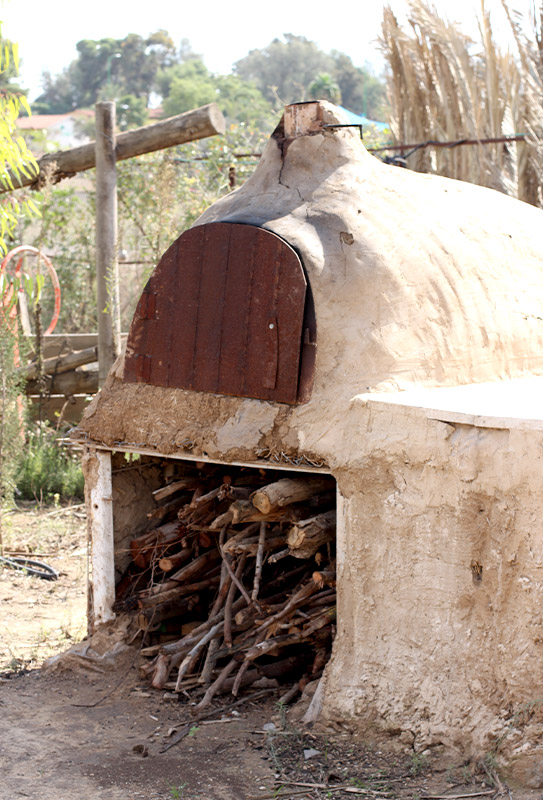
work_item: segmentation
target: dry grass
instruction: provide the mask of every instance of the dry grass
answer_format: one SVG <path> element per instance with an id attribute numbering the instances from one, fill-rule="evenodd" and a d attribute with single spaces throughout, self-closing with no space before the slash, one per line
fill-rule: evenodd
<path id="1" fill-rule="evenodd" d="M 389 67 L 388 87 L 391 110 L 391 127 L 397 142 L 452 141 L 464 138 L 485 139 L 526 131 L 531 135 L 526 143 L 510 143 L 420 150 L 409 159 L 409 166 L 417 171 L 430 172 L 487 186 L 537 205 L 542 205 L 538 181 L 543 165 L 543 144 L 538 137 L 543 129 L 543 64 L 540 32 L 542 26 L 534 19 L 530 34 L 525 34 L 518 15 L 502 1 L 517 43 L 518 54 L 503 52 L 496 46 L 489 14 L 482 0 L 479 20 L 480 41 L 474 42 L 454 24 L 440 17 L 433 8 L 422 0 L 409 0 L 408 30 L 403 29 L 389 6 L 384 9 L 381 46 Z"/>
<path id="2" fill-rule="evenodd" d="M 0 671 L 37 667 L 46 658 L 62 651 L 86 634 L 86 580 L 87 566 L 86 525 L 82 509 L 68 510 L 30 506 L 3 516 L 4 553 L 28 554 L 54 567 L 60 574 L 59 580 L 51 582 L 0 566 Z"/>

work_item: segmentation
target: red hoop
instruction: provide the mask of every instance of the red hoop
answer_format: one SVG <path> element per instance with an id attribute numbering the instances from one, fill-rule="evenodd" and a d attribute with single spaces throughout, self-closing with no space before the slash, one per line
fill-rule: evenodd
<path id="1" fill-rule="evenodd" d="M 50 259 L 41 251 L 35 247 L 22 245 L 11 250 L 5 257 L 0 265 L 0 276 L 4 273 L 9 261 L 14 257 L 22 253 L 31 253 L 42 259 L 46 265 L 53 286 L 54 294 L 54 307 L 52 319 L 44 335 L 48 335 L 52 333 L 55 328 L 59 318 L 61 305 L 61 294 L 60 285 L 57 274 Z M 22 268 L 22 259 L 20 259 L 15 270 L 15 275 L 19 278 Z M 19 292 L 25 291 L 20 287 Z"/>

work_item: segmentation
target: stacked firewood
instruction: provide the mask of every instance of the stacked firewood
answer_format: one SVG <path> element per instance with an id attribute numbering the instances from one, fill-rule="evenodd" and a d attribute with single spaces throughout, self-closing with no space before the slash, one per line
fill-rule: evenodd
<path id="1" fill-rule="evenodd" d="M 132 563 L 117 587 L 117 610 L 131 610 L 145 636 L 142 654 L 151 658 L 140 668 L 153 687 L 202 695 L 197 709 L 205 708 L 216 693 L 230 691 L 236 696 L 242 687 L 269 685 L 270 680 L 290 685 L 283 701 L 293 698 L 306 682 L 319 677 L 328 658 L 335 627 L 335 483 L 329 476 L 311 475 L 284 477 L 284 473 L 200 464 L 185 468 L 166 485 L 154 492 L 156 507 L 148 513 L 149 529 L 130 543 Z"/>

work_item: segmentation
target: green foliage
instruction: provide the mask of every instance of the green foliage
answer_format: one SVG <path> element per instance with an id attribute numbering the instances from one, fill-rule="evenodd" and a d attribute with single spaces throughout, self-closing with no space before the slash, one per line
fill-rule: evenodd
<path id="1" fill-rule="evenodd" d="M 1 23 L 0 25 L 0 60 L 3 66 L 0 76 L 0 90 L 8 92 L 12 94 L 24 94 L 23 90 L 17 80 L 19 74 L 18 67 L 18 45 L 14 42 L 1 36 Z"/>
<path id="2" fill-rule="evenodd" d="M 23 379 L 16 371 L 16 355 L 19 351 L 19 344 L 16 328 L 6 319 L 10 308 L 0 311 L 0 507 L 5 502 L 10 503 L 13 496 L 18 459 L 24 446 L 24 428 L 26 407 L 19 398 L 24 397 Z M 0 297 L 6 297 L 7 281 L 0 281 Z M 16 292 L 16 287 L 12 287 L 12 291 Z"/>
<path id="3" fill-rule="evenodd" d="M 315 43 L 302 36 L 297 36 L 289 33 L 284 35 L 285 42 L 275 38 L 266 48 L 260 50 L 256 49 L 249 52 L 247 56 L 237 62 L 234 67 L 236 74 L 245 80 L 254 81 L 262 93 L 270 102 L 284 104 L 306 100 L 306 89 L 319 73 L 333 73 L 333 59 L 319 49 Z"/>
<path id="4" fill-rule="evenodd" d="M 338 51 L 327 54 L 320 50 L 315 43 L 302 36 L 284 34 L 284 41 L 275 38 L 265 49 L 251 51 L 247 56 L 237 62 L 234 67 L 236 74 L 245 80 L 252 80 L 270 102 L 283 104 L 302 101 L 311 96 L 338 102 L 356 113 L 376 119 L 382 119 L 385 103 L 385 84 L 366 67 L 355 67 L 350 57 Z M 321 75 L 328 75 L 331 83 L 335 83 L 340 91 L 327 94 L 310 92 L 310 87 L 317 83 Z"/>
<path id="5" fill-rule="evenodd" d="M 166 98 L 163 104 L 164 114 L 170 116 L 205 104 L 213 101 L 216 94 L 212 76 L 208 71 L 203 62 L 197 59 L 192 59 L 184 63 L 176 64 L 168 69 L 161 71 L 157 76 L 157 87 L 161 95 Z"/>
<path id="6" fill-rule="evenodd" d="M 334 60 L 334 67 L 332 74 L 340 89 L 343 106 L 358 114 L 364 115 L 371 119 L 380 120 L 387 118 L 386 89 L 384 81 L 375 76 L 369 67 L 355 67 L 350 57 L 343 53 L 336 51 L 332 51 L 332 56 Z"/>
<path id="7" fill-rule="evenodd" d="M 27 223 L 21 226 L 21 237 L 26 243 L 39 247 L 52 254 L 53 263 L 59 278 L 62 294 L 61 315 L 55 333 L 82 332 L 96 330 L 97 325 L 95 295 L 95 208 L 94 181 L 90 176 L 87 190 L 77 190 L 71 185 L 59 187 L 49 187 L 48 192 L 36 192 L 36 201 L 42 209 L 42 222 L 38 233 Z M 43 319 L 47 325 L 52 314 L 54 298 L 50 282 L 46 280 L 41 302 Z"/>
<path id="8" fill-rule="evenodd" d="M 119 251 L 127 254 L 127 263 L 120 260 L 122 324 L 125 330 L 131 320 L 134 308 L 146 279 L 168 246 L 203 213 L 210 204 L 231 191 L 231 168 L 235 169 L 236 186 L 242 184 L 254 170 L 258 158 L 236 159 L 234 154 L 260 151 L 265 138 L 257 129 L 244 125 L 232 125 L 223 138 L 216 137 L 184 145 L 163 153 L 154 153 L 118 164 L 119 214 Z"/>
<path id="9" fill-rule="evenodd" d="M 411 765 L 409 770 L 410 774 L 414 776 L 419 775 L 426 769 L 427 765 L 427 758 L 424 754 L 420 753 L 413 753 L 411 757 Z"/>
<path id="10" fill-rule="evenodd" d="M 73 67 L 69 67 L 64 69 L 61 73 L 54 75 L 49 71 L 45 70 L 42 74 L 42 82 L 43 93 L 32 103 L 33 113 L 44 114 L 58 114 L 65 113 L 77 108 L 79 99 L 77 87 L 74 80 L 75 74 Z"/>
<path id="11" fill-rule="evenodd" d="M 16 327 L 9 315 L 17 296 L 17 287 L 5 275 L 0 281 L 0 547 L 1 543 L 1 506 L 12 494 L 17 455 L 20 451 L 25 409 L 21 389 L 21 380 L 16 370 L 18 359 L 21 355 Z M 10 79 L 16 75 L 18 70 L 17 49 L 9 40 L 2 39 L 0 22 L 0 76 L 4 76 L 4 87 L 0 92 L 0 185 L 13 189 L 22 174 L 29 175 L 37 170 L 35 161 L 22 138 L 15 133 L 15 122 L 22 108 L 29 112 L 28 104 L 23 94 L 11 92 Z M 14 233 L 19 217 L 22 213 L 36 213 L 37 209 L 32 201 L 24 198 L 20 200 L 7 193 L 0 199 L 0 254 L 4 254 L 8 247 L 8 241 Z"/>
<path id="12" fill-rule="evenodd" d="M 21 176 L 30 176 L 37 173 L 37 165 L 22 136 L 16 134 L 15 122 L 22 110 L 31 113 L 25 95 L 19 92 L 12 92 L 10 88 L 10 74 L 16 75 L 18 70 L 17 47 L 10 42 L 1 38 L 1 22 L 0 24 L 0 76 L 6 76 L 7 80 L 0 92 L 0 185 L 12 189 L 21 181 Z M 37 208 L 29 197 L 18 198 L 10 194 L 5 194 L 0 197 L 0 255 L 7 253 L 7 241 L 13 234 L 20 215 L 25 214 L 31 215 L 37 213 Z"/>
<path id="13" fill-rule="evenodd" d="M 367 67 L 355 67 L 349 56 L 338 51 L 326 53 L 305 37 L 286 33 L 283 40 L 275 39 L 263 50 L 253 50 L 235 65 L 234 74 L 226 75 L 214 74 L 209 71 L 198 54 L 193 52 L 188 41 L 184 38 L 177 53 L 168 32 L 160 30 L 146 38 L 131 33 L 122 39 L 81 40 L 77 45 L 78 57 L 57 77 L 45 72 L 43 79 L 44 91 L 33 106 L 42 112 L 59 113 L 93 105 L 98 99 L 117 99 L 118 117 L 120 130 L 145 124 L 151 92 L 161 97 L 165 117 L 169 117 L 215 101 L 229 123 L 241 123 L 264 130 L 270 130 L 272 120 L 283 104 L 315 98 L 342 104 L 356 113 L 379 119 L 385 114 L 385 86 Z"/>
<path id="14" fill-rule="evenodd" d="M 170 116 L 216 101 L 228 120 L 266 127 L 272 114 L 277 112 L 283 104 L 317 97 L 341 103 L 355 112 L 378 119 L 382 116 L 385 103 L 385 86 L 367 67 L 355 67 L 349 56 L 338 51 L 324 52 L 313 42 L 301 36 L 286 33 L 283 40 L 275 39 L 264 49 L 250 51 L 246 57 L 238 61 L 232 75 L 211 74 L 199 55 L 193 52 L 188 41 L 184 38 L 177 53 L 168 32 L 160 30 L 145 38 L 131 33 L 122 39 L 81 40 L 77 45 L 78 57 L 57 77 L 45 72 L 43 78 L 44 93 L 36 100 L 35 108 L 43 112 L 60 113 L 92 105 L 99 99 L 137 98 L 147 108 L 151 91 L 162 97 L 165 115 Z M 121 123 L 122 129 L 141 122 L 135 120 Z"/>
<path id="15" fill-rule="evenodd" d="M 187 784 L 183 783 L 177 787 L 172 786 L 170 789 L 170 793 L 173 800 L 180 800 L 182 797 L 182 793 Z"/>
<path id="16" fill-rule="evenodd" d="M 215 101 L 229 122 L 237 121 L 263 128 L 269 125 L 274 112 L 273 108 L 253 82 L 245 81 L 234 75 L 215 75 L 209 72 L 201 60 L 194 58 L 161 71 L 157 77 L 157 88 L 164 98 L 163 107 L 165 116 L 169 117 Z"/>
<path id="17" fill-rule="evenodd" d="M 267 137 L 254 126 L 232 124 L 224 137 L 216 137 L 120 162 L 117 166 L 119 256 L 122 326 L 127 331 L 136 304 L 146 279 L 166 249 L 215 200 L 231 191 L 231 169 L 235 169 L 236 186 L 242 184 L 255 168 L 259 158 L 237 159 L 234 154 L 260 152 Z M 83 186 L 76 187 L 71 184 L 50 187 L 44 192 L 36 193 L 36 201 L 42 209 L 42 221 L 39 232 L 28 221 L 19 228 L 21 241 L 41 248 L 50 255 L 59 277 L 62 293 L 62 306 L 56 333 L 72 333 L 96 330 L 97 322 L 95 292 L 95 190 L 93 173 L 89 173 Z M 44 324 L 51 318 L 54 298 L 50 282 L 46 279 L 41 299 Z M 24 269 L 32 270 L 30 258 Z"/>
<path id="18" fill-rule="evenodd" d="M 392 135 L 389 127 L 382 130 L 374 125 L 370 124 L 363 126 L 363 142 L 366 149 L 370 150 L 373 148 L 383 147 L 389 144 L 392 140 Z M 375 155 L 379 158 L 379 153 Z M 380 154 L 382 157 L 383 153 Z"/>
<path id="19" fill-rule="evenodd" d="M 70 452 L 60 444 L 57 433 L 44 423 L 37 423 L 30 431 L 15 478 L 18 493 L 21 498 L 29 500 L 51 501 L 56 493 L 64 499 L 83 498 L 84 484 L 79 455 Z"/>
<path id="20" fill-rule="evenodd" d="M 129 34 L 122 39 L 105 38 L 98 40 L 83 40 L 77 43 L 78 57 L 56 77 L 46 72 L 43 77 L 43 93 L 37 99 L 36 104 L 48 113 L 64 113 L 77 108 L 88 107 L 106 96 L 111 85 L 118 87 L 121 95 L 132 95 L 143 99 L 147 107 L 150 93 L 153 89 L 157 72 L 171 65 L 176 59 L 175 45 L 165 30 L 159 30 L 145 38 L 135 34 Z"/>
<path id="21" fill-rule="evenodd" d="M 145 99 L 142 97 L 138 97 L 132 94 L 119 96 L 116 107 L 118 128 L 122 131 L 147 124 L 149 116 Z"/>
<path id="22" fill-rule="evenodd" d="M 320 73 L 312 83 L 308 86 L 308 94 L 310 99 L 325 100 L 338 104 L 341 104 L 341 92 L 339 86 L 333 79 L 329 73 Z"/>

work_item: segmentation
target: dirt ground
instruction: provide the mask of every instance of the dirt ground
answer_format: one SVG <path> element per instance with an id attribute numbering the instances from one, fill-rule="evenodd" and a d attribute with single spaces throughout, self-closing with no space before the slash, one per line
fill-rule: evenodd
<path id="1" fill-rule="evenodd" d="M 27 669 L 38 666 L 46 658 L 65 649 L 86 634 L 86 578 L 87 568 L 86 523 L 83 507 L 62 508 L 27 506 L 10 513 L 4 513 L 2 519 L 2 535 L 5 555 L 26 555 L 51 565 L 59 574 L 59 581 L 46 581 L 12 569 L 0 569 L 0 671 Z"/>
<path id="2" fill-rule="evenodd" d="M 44 658 L 63 651 L 85 635 L 86 527 L 81 508 L 68 511 L 61 509 L 26 509 L 4 518 L 4 547 L 7 552 L 32 552 L 61 572 L 58 582 L 52 583 L 6 569 L 0 569 L 0 765 L 0 800 L 30 797 L 42 800 L 167 800 L 245 800 L 364 797 L 415 800 L 431 797 L 502 797 L 517 800 L 541 800 L 542 792 L 525 793 L 508 790 L 489 765 L 436 764 L 429 756 L 407 752 L 397 755 L 370 747 L 363 738 L 339 727 L 327 730 L 304 727 L 297 720 L 297 709 L 284 712 L 273 694 L 247 700 L 232 709 L 232 698 L 217 699 L 214 719 L 196 720 L 191 714 L 191 699 L 149 689 L 138 677 L 136 648 L 125 649 L 113 664 L 76 670 L 48 671 L 38 669 Z M 184 730 L 187 735 L 174 744 Z"/>

